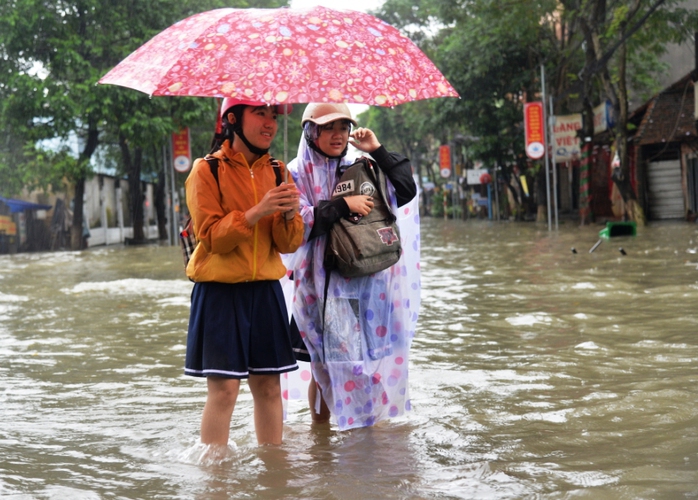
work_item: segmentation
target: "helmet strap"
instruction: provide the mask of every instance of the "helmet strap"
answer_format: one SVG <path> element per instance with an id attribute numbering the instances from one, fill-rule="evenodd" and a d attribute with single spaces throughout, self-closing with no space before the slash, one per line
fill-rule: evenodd
<path id="1" fill-rule="evenodd" d="M 223 125 L 227 124 L 230 129 L 231 133 L 226 133 L 226 138 L 230 139 L 231 145 L 233 141 L 233 133 L 240 138 L 251 153 L 261 156 L 267 153 L 269 149 L 262 149 L 252 144 L 245 136 L 242 129 L 242 125 L 244 109 L 248 106 L 245 105 L 236 105 L 228 111 L 233 113 L 235 120 L 233 124 L 228 124 L 227 117 Z"/>
<path id="2" fill-rule="evenodd" d="M 233 131 L 243 142 L 250 152 L 254 154 L 262 156 L 267 153 L 269 149 L 263 149 L 253 145 L 245 136 L 242 130 L 242 125 L 236 123 L 233 127 Z"/>

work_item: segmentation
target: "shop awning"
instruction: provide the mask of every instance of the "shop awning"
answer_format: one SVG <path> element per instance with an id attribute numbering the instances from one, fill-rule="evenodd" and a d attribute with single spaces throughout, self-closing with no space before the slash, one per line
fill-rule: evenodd
<path id="1" fill-rule="evenodd" d="M 11 213 L 15 213 L 20 212 L 27 210 L 49 210 L 53 208 L 52 205 L 47 205 L 34 203 L 22 200 L 12 199 L 0 197 L 0 201 L 10 207 Z"/>

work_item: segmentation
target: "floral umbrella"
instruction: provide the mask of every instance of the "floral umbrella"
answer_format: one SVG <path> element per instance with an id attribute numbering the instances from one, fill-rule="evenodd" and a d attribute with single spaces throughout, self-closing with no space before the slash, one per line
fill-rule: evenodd
<path id="1" fill-rule="evenodd" d="M 135 89 L 150 95 L 173 96 L 232 97 L 275 104 L 319 102 L 342 102 L 381 106 L 392 106 L 411 101 L 440 97 L 460 97 L 441 73 L 419 48 L 396 29 L 374 17 L 360 12 L 315 7 L 311 9 L 217 9 L 192 16 L 163 31 L 126 58 L 98 82 L 104 84 L 114 84 Z M 333 379 L 342 382 L 335 394 L 346 392 L 342 405 L 354 416 L 339 421 L 341 429 L 370 424 L 378 420 L 399 415 L 409 407 L 407 384 L 406 355 L 416 322 L 419 305 L 418 258 L 419 239 L 415 198 L 412 207 L 403 206 L 399 216 L 402 237 L 411 250 L 404 253 L 397 273 L 387 272 L 392 287 L 403 277 L 410 280 L 407 292 L 392 307 L 401 311 L 389 315 L 399 333 L 390 336 L 400 348 L 385 354 L 385 358 L 367 362 L 366 371 L 361 363 L 348 370 L 338 366 Z M 355 417 L 357 409 L 352 401 L 361 401 L 361 418 Z M 286 276 L 284 287 L 293 286 Z"/>
<path id="2" fill-rule="evenodd" d="M 315 7 L 311 9 L 216 9 L 191 16 L 164 30 L 127 57 L 102 78 L 98 83 L 119 85 L 157 96 L 235 97 L 260 101 L 272 104 L 317 102 L 343 102 L 382 106 L 394 106 L 405 102 L 438 97 L 460 97 L 437 68 L 415 44 L 396 29 L 373 16 L 361 12 Z"/>

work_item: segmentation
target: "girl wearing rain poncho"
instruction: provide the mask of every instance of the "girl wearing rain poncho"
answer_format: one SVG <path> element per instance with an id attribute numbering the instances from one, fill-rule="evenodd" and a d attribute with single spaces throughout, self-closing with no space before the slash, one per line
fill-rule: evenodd
<path id="1" fill-rule="evenodd" d="M 371 130 L 359 127 L 351 133 L 351 126 L 356 124 L 345 104 L 308 104 L 302 119 L 303 132 L 297 156 L 288 166 L 300 195 L 300 211 L 305 223 L 304 243 L 294 254 L 284 256 L 286 266 L 293 279 L 292 317 L 309 352 L 313 377 L 307 393 L 314 422 L 328 421 L 331 415 L 340 429 L 370 426 L 383 419 L 401 415 L 410 408 L 408 389 L 408 355 L 419 311 L 419 225 L 415 185 L 409 160 L 401 155 L 390 153 L 381 145 Z M 332 224 L 351 213 L 367 215 L 373 207 L 372 197 L 360 195 L 331 199 L 339 174 L 353 162 L 345 158 L 350 137 L 353 147 L 371 155 L 388 179 L 388 198 L 400 230 L 403 252 L 399 262 L 387 269 L 365 277 L 345 278 L 332 270 L 325 297 L 326 272 L 323 266 L 327 236 Z"/>

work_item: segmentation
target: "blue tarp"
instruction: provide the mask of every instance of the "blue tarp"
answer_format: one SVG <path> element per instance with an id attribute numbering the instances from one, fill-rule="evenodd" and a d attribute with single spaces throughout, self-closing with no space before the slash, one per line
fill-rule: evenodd
<path id="1" fill-rule="evenodd" d="M 22 200 L 11 199 L 0 197 L 0 202 L 2 202 L 9 206 L 11 213 L 15 213 L 20 212 L 27 210 L 48 210 L 53 208 L 52 205 L 48 205 L 38 204 Z"/>

